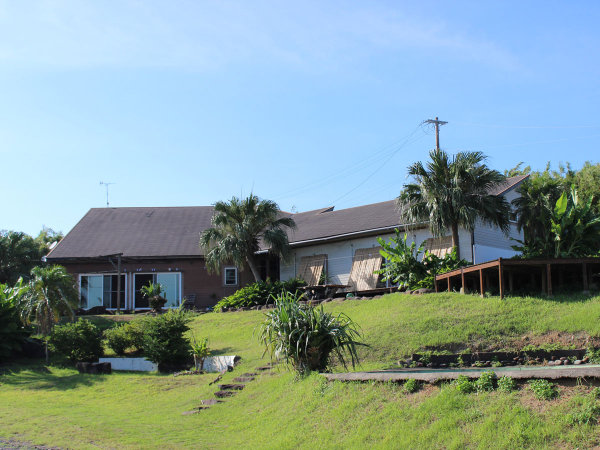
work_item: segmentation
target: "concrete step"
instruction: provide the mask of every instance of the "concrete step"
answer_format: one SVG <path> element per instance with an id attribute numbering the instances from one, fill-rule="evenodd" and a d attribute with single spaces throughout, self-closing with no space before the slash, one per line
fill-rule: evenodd
<path id="1" fill-rule="evenodd" d="M 245 377 L 247 376 L 243 376 L 241 377 L 237 377 L 233 379 L 233 381 L 243 383 L 250 382 L 254 380 L 255 379 L 253 376 Z"/>
<path id="2" fill-rule="evenodd" d="M 219 387 L 222 391 L 239 390 L 243 390 L 245 386 L 244 384 L 223 384 L 219 385 Z"/>
<path id="3" fill-rule="evenodd" d="M 214 393 L 215 397 L 219 398 L 223 398 L 230 397 L 236 394 L 236 391 L 228 390 L 221 390 Z"/>

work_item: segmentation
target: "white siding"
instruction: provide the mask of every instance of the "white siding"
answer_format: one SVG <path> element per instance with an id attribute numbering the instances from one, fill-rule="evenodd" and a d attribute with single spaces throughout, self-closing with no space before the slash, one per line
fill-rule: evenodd
<path id="1" fill-rule="evenodd" d="M 312 256 L 320 254 L 327 254 L 327 273 L 329 277 L 329 283 L 334 284 L 347 284 L 352 264 L 352 260 L 354 253 L 357 249 L 375 247 L 379 246 L 377 241 L 377 237 L 371 237 L 352 239 L 331 243 L 318 244 L 300 248 L 294 250 L 289 261 L 280 263 L 280 280 L 286 280 L 296 277 L 300 263 L 300 259 L 305 256 Z M 459 233 L 461 256 L 469 261 L 471 260 L 471 237 L 469 232 L 461 229 Z M 419 245 L 432 236 L 428 229 L 408 230 L 408 243 L 415 241 Z M 379 236 L 387 241 L 395 234 L 386 234 Z"/>

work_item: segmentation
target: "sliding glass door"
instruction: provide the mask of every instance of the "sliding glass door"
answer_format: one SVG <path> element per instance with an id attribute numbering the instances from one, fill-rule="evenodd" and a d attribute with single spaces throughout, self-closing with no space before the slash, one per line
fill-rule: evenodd
<path id="1" fill-rule="evenodd" d="M 135 308 L 149 308 L 149 300 L 140 293 L 140 289 L 144 286 L 147 286 L 150 282 L 161 285 L 163 289 L 163 296 L 167 301 L 165 305 L 166 308 L 175 308 L 179 306 L 181 302 L 181 273 L 175 272 L 167 272 L 163 273 L 134 273 L 134 290 Z"/>

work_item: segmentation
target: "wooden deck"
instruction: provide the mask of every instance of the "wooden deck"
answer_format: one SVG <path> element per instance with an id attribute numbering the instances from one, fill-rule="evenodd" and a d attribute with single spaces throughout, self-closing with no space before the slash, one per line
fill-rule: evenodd
<path id="1" fill-rule="evenodd" d="M 526 284 L 551 296 L 553 292 L 553 286 L 564 286 L 567 275 L 570 282 L 581 286 L 583 291 L 588 291 L 593 278 L 600 277 L 600 257 L 584 258 L 528 259 L 505 259 L 501 258 L 436 275 L 435 280 L 435 292 L 446 291 L 452 291 L 457 285 L 465 293 L 469 290 L 476 290 L 483 296 L 487 287 L 492 285 L 498 288 L 500 297 L 503 298 L 507 290 L 513 293 L 518 278 L 519 286 Z"/>

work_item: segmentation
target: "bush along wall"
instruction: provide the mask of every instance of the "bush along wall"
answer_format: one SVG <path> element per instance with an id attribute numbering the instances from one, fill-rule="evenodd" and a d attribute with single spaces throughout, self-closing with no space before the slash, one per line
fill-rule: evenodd
<path id="1" fill-rule="evenodd" d="M 306 286 L 306 281 L 296 278 L 282 282 L 278 281 L 261 281 L 250 284 L 238 290 L 230 296 L 224 298 L 214 306 L 214 311 L 221 311 L 227 308 L 235 308 L 250 307 L 274 303 L 274 297 L 287 293 L 294 294 L 299 291 L 301 287 Z"/>
<path id="2" fill-rule="evenodd" d="M 51 350 L 68 358 L 73 362 L 93 362 L 98 361 L 99 357 L 103 355 L 102 336 L 100 329 L 88 320 L 80 318 L 77 322 L 56 326 L 49 338 L 49 343 Z"/>

